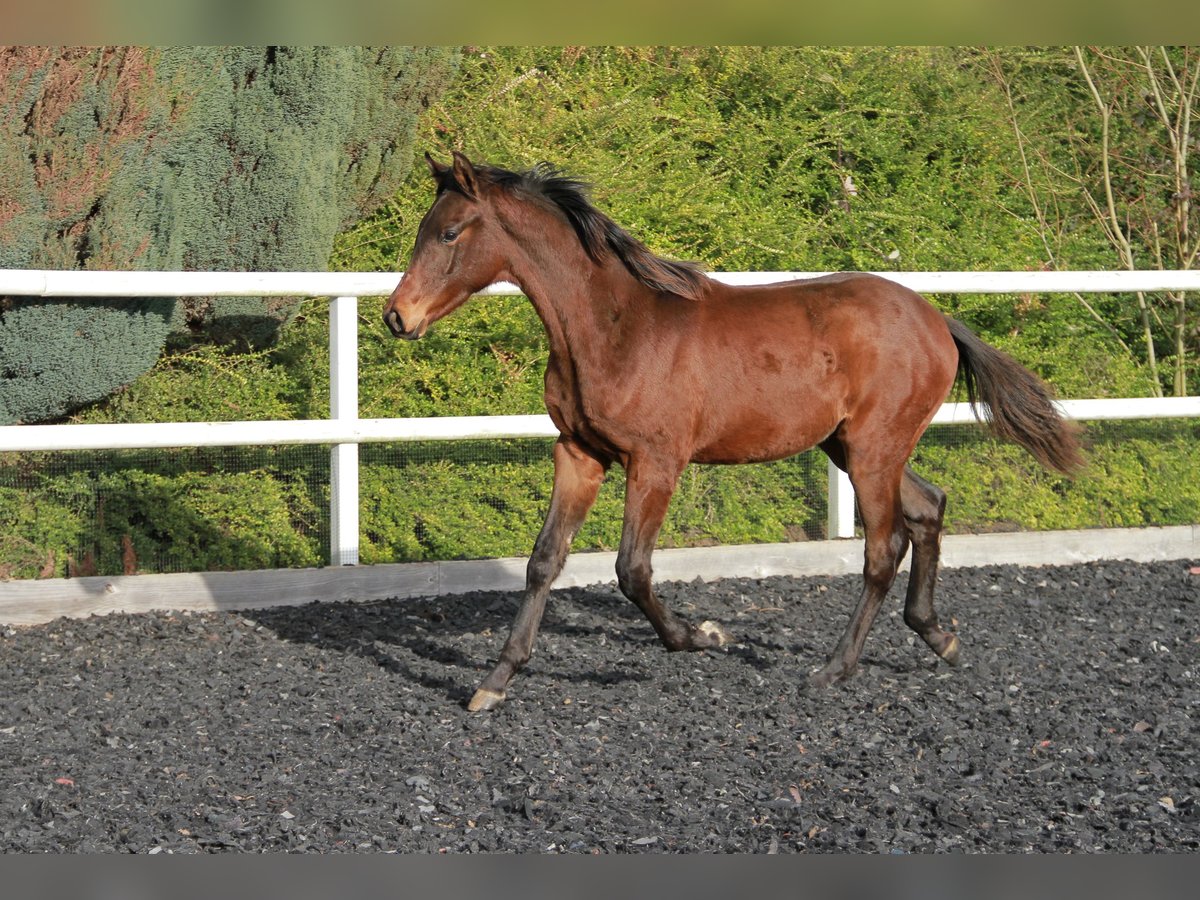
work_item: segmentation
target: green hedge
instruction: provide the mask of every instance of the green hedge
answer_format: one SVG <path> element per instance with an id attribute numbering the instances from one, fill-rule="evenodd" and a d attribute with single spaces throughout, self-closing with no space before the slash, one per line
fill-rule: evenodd
<path id="1" fill-rule="evenodd" d="M 948 490 L 947 529 L 953 532 L 1004 530 L 1046 530 L 1188 524 L 1200 522 L 1200 443 L 1200 422 L 1092 423 L 1086 433 L 1088 468 L 1071 480 L 1044 471 L 1028 455 L 1014 445 L 994 443 L 961 426 L 934 429 L 919 444 L 913 460 L 914 470 Z"/>
<path id="2" fill-rule="evenodd" d="M 0 454 L 0 562 L 0 577 L 65 576 L 71 574 L 121 574 L 128 566 L 137 572 L 232 570 L 320 565 L 326 560 L 328 462 L 312 466 L 301 452 L 247 449 L 232 450 L 47 454 Z"/>
<path id="3" fill-rule="evenodd" d="M 88 455 L 4 454 L 0 466 L 0 578 L 68 574 L 68 561 L 105 575 L 123 572 L 125 543 L 133 547 L 138 571 L 191 571 L 321 565 L 328 560 L 328 449 L 232 449 L 222 450 Z M 913 468 L 948 492 L 947 529 L 950 533 L 1188 524 L 1200 521 L 1200 422 L 1096 423 L 1086 432 L 1090 467 L 1074 481 L 1046 473 L 1021 449 L 989 440 L 974 426 L 937 427 L 928 434 L 914 455 Z M 553 481 L 549 440 L 364 445 L 360 477 L 361 561 L 372 563 L 527 555 L 541 526 Z M 661 547 L 772 542 L 823 538 L 826 513 L 825 457 L 814 451 L 784 462 L 733 467 L 691 466 L 683 473 L 660 538 Z M 612 469 L 591 515 L 575 540 L 575 550 L 613 550 L 619 545 L 623 498 L 623 472 Z"/>
<path id="4" fill-rule="evenodd" d="M 363 562 L 384 562 L 528 555 L 544 519 L 552 487 L 553 471 L 549 441 L 440 447 L 364 448 L 360 483 Z M 660 537 L 661 547 L 779 541 L 819 536 L 825 508 L 824 458 L 809 454 L 791 461 L 756 467 L 689 467 L 682 476 Z M 575 539 L 576 549 L 613 550 L 619 545 L 623 511 L 624 473 L 616 466 L 609 473 L 593 511 Z"/>

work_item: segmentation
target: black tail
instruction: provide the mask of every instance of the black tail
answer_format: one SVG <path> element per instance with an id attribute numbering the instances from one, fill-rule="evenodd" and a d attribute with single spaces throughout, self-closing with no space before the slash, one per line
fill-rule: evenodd
<path id="1" fill-rule="evenodd" d="M 1085 465 L 1079 444 L 1079 427 L 1063 418 L 1053 403 L 1049 387 L 1034 374 L 1006 354 L 988 345 L 961 323 L 947 316 L 947 324 L 959 351 L 959 373 L 966 387 L 969 400 L 978 418 L 980 401 L 988 406 L 987 422 L 997 437 L 1015 442 L 1029 451 L 1043 466 L 1070 475 Z"/>

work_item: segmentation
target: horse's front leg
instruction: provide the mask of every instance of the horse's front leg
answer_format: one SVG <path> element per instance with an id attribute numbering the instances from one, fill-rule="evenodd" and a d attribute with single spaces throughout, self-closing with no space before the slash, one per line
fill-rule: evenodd
<path id="1" fill-rule="evenodd" d="M 512 678 L 529 660 L 551 586 L 562 568 L 575 535 L 595 501 L 607 466 L 566 438 L 559 438 L 554 450 L 554 483 L 549 511 L 527 566 L 527 584 L 522 603 L 497 664 L 471 699 L 467 709 L 473 712 L 493 709 L 505 700 L 506 689 Z"/>
<path id="2" fill-rule="evenodd" d="M 682 466 L 666 465 L 657 460 L 650 463 L 636 457 L 628 466 L 625 508 L 622 535 L 616 567 L 620 589 L 647 617 L 665 646 L 670 651 L 699 650 L 723 645 L 731 641 L 730 635 L 720 626 L 708 620 L 696 627 L 681 619 L 657 598 L 652 585 L 651 556 Z"/>

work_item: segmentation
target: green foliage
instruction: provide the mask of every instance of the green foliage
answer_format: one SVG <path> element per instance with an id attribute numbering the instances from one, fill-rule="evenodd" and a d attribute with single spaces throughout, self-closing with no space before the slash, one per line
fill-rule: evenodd
<path id="1" fill-rule="evenodd" d="M 296 512 L 313 514 L 303 493 L 291 491 L 265 471 L 257 470 L 239 473 L 213 473 L 191 472 L 170 476 L 131 470 L 101 477 L 99 487 L 106 497 L 105 509 L 106 529 L 113 534 L 128 535 L 139 558 L 166 552 L 194 571 L 229 570 L 317 565 L 321 557 L 313 542 L 297 533 L 292 522 Z M 114 569 L 113 544 L 107 541 L 97 563 L 104 571 Z M 297 512 L 292 509 L 295 503 L 302 506 Z"/>
<path id="2" fill-rule="evenodd" d="M 146 53 L 140 50 L 73 49 L 60 52 L 46 48 L 12 47 L 0 49 L 0 240 L 0 268 L 121 268 L 136 265 L 144 246 L 124 229 L 91 227 L 122 167 L 138 167 L 152 129 L 149 110 L 155 100 Z M 150 367 L 164 343 L 174 305 L 171 301 L 0 300 L 0 425 L 57 417 L 84 403 L 95 401 Z M 118 221 L 125 215 L 119 204 L 112 212 Z"/>
<path id="3" fill-rule="evenodd" d="M 78 421 L 142 422 L 150 411 L 153 421 L 174 422 L 237 421 L 284 419 L 293 418 L 296 397 L 303 391 L 289 369 L 275 364 L 269 352 L 236 353 L 220 345 L 201 344 L 184 351 L 166 352 L 151 371 L 111 397 L 103 409 L 84 410 L 78 417 Z"/>
<path id="4" fill-rule="evenodd" d="M 195 48 L 1 49 L 0 55 L 0 266 L 39 268 L 306 271 L 325 269 L 337 231 L 374 210 L 396 187 L 411 163 L 411 142 L 419 109 L 443 90 L 454 68 L 455 52 L 436 48 Z M 297 304 L 285 298 L 223 298 L 219 301 L 5 302 L 0 308 L 5 347 L 0 352 L 0 423 L 54 418 L 109 394 L 152 366 L 171 327 L 186 330 L 186 340 L 202 338 L 252 348 L 268 345 Z"/>
<path id="5" fill-rule="evenodd" d="M 55 418 L 93 401 L 132 380 L 154 364 L 169 328 L 171 304 L 153 300 L 32 300 L 18 297 L 0 306 L 0 425 Z"/>
<path id="6" fill-rule="evenodd" d="M 660 547 L 778 542 L 821 535 L 826 502 L 825 457 L 818 453 L 809 453 L 785 462 L 747 466 L 688 466 L 681 477 L 659 540 Z M 613 477 L 623 497 L 623 477 Z M 621 515 L 618 511 L 613 521 L 619 526 Z"/>
<path id="7" fill-rule="evenodd" d="M 323 522 L 327 505 L 328 463 L 309 474 L 305 454 L 293 450 L 253 449 L 229 452 L 215 449 L 148 453 L 124 451 L 91 456 L 90 465 L 76 454 L 7 454 L 0 459 L 0 567 L 0 578 L 123 573 L 130 565 L 137 572 L 245 569 L 320 565 L 325 558 Z"/>
<path id="8" fill-rule="evenodd" d="M 91 524 L 90 494 L 80 475 L 55 480 L 35 490 L 0 483 L 0 551 L 0 578 L 32 578 L 44 573 L 55 575 L 66 575 L 68 557 L 80 544 L 81 538 Z"/>
<path id="9" fill-rule="evenodd" d="M 543 329 L 528 301 L 519 297 L 495 297 L 475 302 L 466 314 L 445 319 L 422 341 L 403 346 L 387 333 L 374 309 L 368 309 L 369 326 L 360 330 L 361 408 L 363 416 L 400 416 L 522 414 L 544 412 L 542 393 L 547 353 Z"/>
<path id="10" fill-rule="evenodd" d="M 982 53 L 986 74 L 1011 101 L 1001 121 L 1015 137 L 1020 153 L 1012 167 L 1012 180 L 1026 195 L 1025 221 L 1041 242 L 1047 266 L 1065 269 L 1193 269 L 1200 253 L 1200 206 L 1193 201 L 1197 154 L 1192 123 L 1200 109 L 1200 81 L 1195 76 L 1200 57 L 1194 47 L 1077 48 L 1054 51 L 1009 48 Z M 1156 373 L 1156 394 L 1166 387 L 1176 395 L 1187 395 L 1189 380 L 1200 367 L 1200 331 L 1196 329 L 1194 299 L 1185 293 L 1166 292 L 1105 298 L 1097 317 Z"/>
<path id="11" fill-rule="evenodd" d="M 360 475 L 362 538 L 359 557 L 365 562 L 486 557 L 496 555 L 517 556 L 529 552 L 541 523 L 550 488 L 550 466 L 516 462 L 475 460 L 470 462 L 436 459 L 402 466 L 365 465 Z"/>
<path id="12" fill-rule="evenodd" d="M 1037 261 L 1033 246 L 1004 210 L 1006 184 L 995 161 L 1006 150 L 1004 133 L 994 127 L 997 96 L 963 70 L 960 53 L 927 49 L 733 48 L 709 49 L 618 49 L 491 48 L 466 55 L 456 87 L 430 111 L 419 138 L 444 158 L 452 147 L 513 168 L 546 159 L 594 182 L 597 203 L 664 254 L 700 259 L 715 270 L 962 268 L 965 248 L 970 248 L 972 268 L 1020 268 Z M 350 257 L 389 268 L 407 248 L 429 192 L 411 179 L 409 188 L 373 222 L 365 222 L 339 242 L 338 263 Z"/>
<path id="13" fill-rule="evenodd" d="M 448 446 L 432 444 L 363 448 L 360 481 L 362 540 L 360 554 L 364 563 L 528 555 L 542 525 L 549 502 L 553 473 L 549 441 L 503 442 L 472 442 Z M 807 454 L 795 460 L 763 466 L 723 467 L 691 466 L 682 474 L 658 543 L 663 547 L 784 541 L 821 533 L 813 518 L 825 513 L 825 458 Z M 596 503 L 573 543 L 577 550 L 614 550 L 619 546 L 624 500 L 624 473 L 617 466 L 609 472 Z"/>
<path id="14" fill-rule="evenodd" d="M 1074 481 L 1044 471 L 1025 453 L 1011 444 L 998 444 L 962 427 L 935 428 L 919 445 L 911 463 L 918 473 L 942 487 L 948 493 L 947 531 L 1045 530 L 1180 524 L 1200 522 L 1200 485 L 1193 475 L 1200 468 L 1200 426 L 1195 423 L 1138 423 L 1093 423 L 1086 431 L 1088 466 Z"/>
<path id="15" fill-rule="evenodd" d="M 144 211 L 164 239 L 156 265 L 165 268 L 312 271 L 325 269 L 336 232 L 374 209 L 395 189 L 410 165 L 412 136 L 420 106 L 441 91 L 451 70 L 452 53 L 436 49 L 339 47 L 175 48 L 162 51 L 157 74 L 164 83 L 179 86 L 177 102 L 186 108 L 158 160 L 163 188 Z M 188 305 L 189 324 L 217 339 L 258 346 L 268 343 L 295 304 L 264 297 Z"/>

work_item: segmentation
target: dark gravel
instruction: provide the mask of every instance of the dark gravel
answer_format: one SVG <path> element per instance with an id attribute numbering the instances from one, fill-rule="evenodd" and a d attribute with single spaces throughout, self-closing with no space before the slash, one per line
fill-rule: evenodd
<path id="1" fill-rule="evenodd" d="M 803 679 L 831 650 L 857 596 L 859 578 L 783 578 L 663 585 L 661 595 L 691 619 L 717 618 L 742 642 L 723 651 L 668 655 L 640 615 L 611 588 L 566 590 L 555 594 L 533 659 L 498 712 L 473 717 L 463 707 L 507 633 L 517 595 L 492 593 L 359 605 L 329 604 L 232 614 L 111 616 L 2 631 L 0 642 L 0 846 L 6 851 L 564 851 L 568 852 L 673 851 L 1195 851 L 1200 844 L 1198 712 L 1200 701 L 1200 576 L 1189 574 L 1190 563 L 1105 563 L 1053 568 L 998 567 L 943 572 L 940 610 L 964 640 L 964 664 L 955 670 L 937 662 L 900 622 L 903 575 L 869 640 L 858 676 L 823 693 L 807 692 Z"/>

